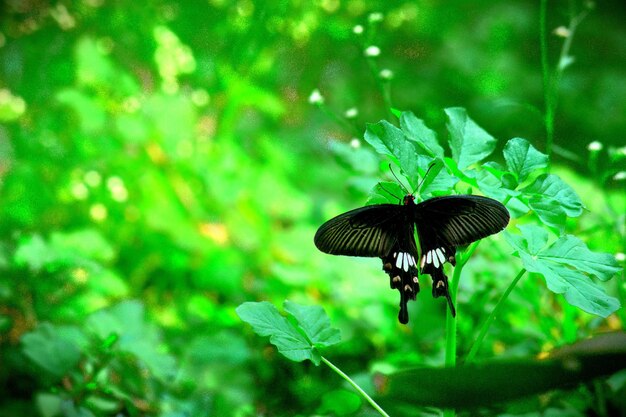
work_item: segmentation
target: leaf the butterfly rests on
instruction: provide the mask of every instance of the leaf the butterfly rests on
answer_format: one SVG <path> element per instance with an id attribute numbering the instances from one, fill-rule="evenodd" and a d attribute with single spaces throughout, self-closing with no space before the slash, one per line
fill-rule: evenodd
<path id="1" fill-rule="evenodd" d="M 383 269 L 389 276 L 391 289 L 399 289 L 401 295 L 399 321 L 404 324 L 408 323 L 407 301 L 414 300 L 419 289 L 418 267 L 422 274 L 429 274 L 433 280 L 433 297 L 446 296 L 453 317 L 456 313 L 449 294 L 448 279 L 443 270 L 445 262 L 455 263 L 456 247 L 467 244 L 503 230 L 509 222 L 509 213 L 501 203 L 490 198 L 471 195 L 435 197 L 415 205 L 413 195 L 406 195 L 402 205 L 387 204 L 371 205 L 346 212 L 324 223 L 317 231 L 314 241 L 318 249 L 327 254 L 369 257 L 381 257 Z M 414 229 L 417 229 L 420 245 L 419 255 L 414 236 Z"/>

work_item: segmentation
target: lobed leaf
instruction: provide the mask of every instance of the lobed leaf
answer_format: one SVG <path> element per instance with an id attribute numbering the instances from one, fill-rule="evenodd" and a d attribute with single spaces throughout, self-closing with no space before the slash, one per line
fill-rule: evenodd
<path id="1" fill-rule="evenodd" d="M 528 202 L 530 206 L 543 221 L 550 226 L 562 227 L 567 216 L 572 217 L 578 217 L 582 212 L 583 206 L 582 202 L 574 190 L 557 176 L 552 174 L 543 174 L 536 179 L 533 183 L 521 190 L 523 194 L 529 198 Z"/>
<path id="2" fill-rule="evenodd" d="M 473 164 L 482 160 L 491 154 L 495 148 L 496 140 L 473 121 L 467 114 L 466 110 L 462 108 L 446 108 L 445 112 L 449 120 L 447 127 L 450 134 L 450 145 L 453 159 L 457 162 L 459 170 L 462 170 Z"/>
<path id="3" fill-rule="evenodd" d="M 330 320 L 321 306 L 306 306 L 297 304 L 290 301 L 285 301 L 284 305 L 285 311 L 295 318 L 300 328 L 308 339 L 316 346 L 330 346 L 339 343 L 341 339 L 340 333 L 338 329 L 330 327 Z"/>
<path id="4" fill-rule="evenodd" d="M 528 271 L 540 274 L 545 278 L 548 288 L 558 294 L 564 294 L 565 299 L 571 304 L 580 308 L 589 313 L 605 317 L 617 310 L 621 305 L 616 298 L 607 295 L 603 288 L 594 283 L 585 273 L 592 274 L 603 280 L 607 280 L 620 270 L 616 260 L 609 254 L 591 252 L 581 240 L 573 236 L 567 235 L 560 238 L 548 246 L 548 233 L 537 225 L 519 226 L 522 236 L 515 235 L 505 232 L 505 237 L 511 246 L 516 249 L 516 253 L 521 259 L 524 266 Z"/>
<path id="5" fill-rule="evenodd" d="M 319 365 L 321 357 L 315 346 L 328 346 L 338 343 L 340 339 L 339 330 L 330 327 L 330 321 L 321 307 L 310 307 L 300 306 L 291 302 L 285 302 L 285 308 L 296 320 L 298 327 L 282 316 L 271 303 L 264 301 L 262 302 L 246 302 L 237 307 L 236 312 L 243 321 L 251 325 L 256 333 L 262 336 L 270 336 L 270 342 L 275 345 L 284 356 L 293 361 L 302 361 L 308 359 Z"/>

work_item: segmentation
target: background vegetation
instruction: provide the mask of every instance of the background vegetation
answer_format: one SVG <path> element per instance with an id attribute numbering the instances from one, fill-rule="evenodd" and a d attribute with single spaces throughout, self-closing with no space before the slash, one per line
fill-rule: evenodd
<path id="1" fill-rule="evenodd" d="M 446 340 L 445 303 L 431 298 L 427 287 L 410 306 L 411 323 L 405 327 L 396 322 L 398 294 L 390 290 L 378 260 L 327 256 L 316 251 L 312 238 L 318 226 L 333 215 L 364 204 L 375 183 L 388 176 L 387 165 L 363 139 L 366 124 L 384 119 L 397 123 L 389 108 L 410 110 L 445 138 L 446 107 L 462 106 L 477 123 L 498 140 L 493 158 L 503 164 L 502 151 L 509 138 L 522 137 L 551 157 L 551 170 L 572 186 L 586 208 L 577 219 L 567 219 L 561 230 L 582 239 L 591 250 L 611 254 L 624 266 L 626 247 L 626 82 L 626 9 L 623 2 L 395 2 L 322 0 L 310 2 L 195 1 L 115 2 L 85 0 L 76 2 L 6 1 L 0 12 L 0 415 L 236 415 L 372 415 L 373 411 L 329 368 L 288 362 L 240 320 L 234 309 L 244 302 L 266 300 L 279 307 L 286 298 L 301 304 L 323 306 L 343 341 L 324 354 L 369 390 L 375 374 L 424 365 L 443 366 Z M 531 273 L 520 280 L 488 332 L 476 359 L 528 357 L 607 331 L 623 330 L 626 317 L 623 308 L 605 318 L 583 312 L 547 289 L 544 277 Z M 500 235 L 478 248 L 464 269 L 458 295 L 457 353 L 465 357 L 481 326 L 521 266 Z M 556 392 L 482 411 L 529 415 L 609 415 L 624 409 L 624 373 L 568 391 Z M 624 305 L 626 289 L 623 270 L 601 286 Z M 413 408 L 410 413 L 438 414 L 437 409 Z"/>

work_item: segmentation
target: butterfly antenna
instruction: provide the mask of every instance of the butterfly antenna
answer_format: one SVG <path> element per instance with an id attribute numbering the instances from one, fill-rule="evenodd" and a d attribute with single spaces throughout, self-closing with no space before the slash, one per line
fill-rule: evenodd
<path id="1" fill-rule="evenodd" d="M 382 184 L 382 183 L 377 184 L 386 192 L 390 195 L 401 201 L 402 199 L 397 196 L 386 189 Z"/>
<path id="2" fill-rule="evenodd" d="M 392 168 L 391 164 L 389 164 L 390 172 L 391 170 L 392 174 L 406 194 L 408 195 L 413 194 L 408 191 L 408 190 L 402 183 L 396 175 Z"/>
<path id="3" fill-rule="evenodd" d="M 431 169 L 435 166 L 435 162 L 432 162 L 429 166 L 426 172 L 423 176 L 417 187 L 417 188 L 416 192 L 420 189 L 427 176 Z"/>

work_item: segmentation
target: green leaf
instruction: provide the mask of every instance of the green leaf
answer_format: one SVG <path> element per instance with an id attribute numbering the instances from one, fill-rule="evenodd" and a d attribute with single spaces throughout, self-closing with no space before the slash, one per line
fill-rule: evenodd
<path id="1" fill-rule="evenodd" d="M 520 138 L 513 138 L 506 143 L 503 152 L 506 162 L 508 170 L 512 172 L 516 175 L 519 182 L 523 181 L 533 172 L 547 167 L 549 158 L 544 154 L 535 149 L 527 140 Z"/>
<path id="2" fill-rule="evenodd" d="M 416 149 L 418 154 L 426 155 L 432 158 L 444 158 L 444 150 L 439 143 L 435 132 L 427 127 L 423 121 L 415 116 L 412 112 L 403 112 L 400 118 L 400 127 L 408 139 L 416 143 L 417 145 Z"/>
<path id="3" fill-rule="evenodd" d="M 172 356 L 165 353 L 162 348 L 162 339 L 159 328 L 154 324 L 146 320 L 143 304 L 134 300 L 128 300 L 105 309 L 100 310 L 90 315 L 87 320 L 86 326 L 93 333 L 105 344 L 118 337 L 112 348 L 124 352 L 131 353 L 147 367 L 155 377 L 162 381 L 169 381 L 174 377 L 177 370 L 175 360 Z"/>
<path id="4" fill-rule="evenodd" d="M 409 181 L 412 187 L 415 188 L 419 180 L 419 167 L 416 148 L 414 142 L 407 139 L 402 130 L 383 120 L 375 124 L 368 124 L 365 134 L 365 140 L 372 145 L 379 154 L 390 156 L 397 160 L 402 171 Z"/>
<path id="5" fill-rule="evenodd" d="M 449 192 L 459 180 L 458 178 L 450 174 L 445 167 L 445 162 L 441 159 L 436 159 L 433 161 L 434 165 L 430 170 L 424 179 L 420 189 L 420 194 L 422 197 L 437 192 Z"/>
<path id="6" fill-rule="evenodd" d="M 55 326 L 49 323 L 44 323 L 22 337 L 21 341 L 24 354 L 35 363 L 56 377 L 60 378 L 77 365 L 81 356 L 81 347 L 86 346 L 86 339 L 79 329 L 69 326 Z"/>
<path id="7" fill-rule="evenodd" d="M 453 158 L 457 163 L 459 169 L 463 170 L 472 164 L 480 161 L 492 153 L 495 148 L 496 140 L 468 117 L 465 109 L 461 108 L 448 108 L 444 110 L 449 120 L 447 127 L 450 134 L 450 139 L 449 141 Z"/>
<path id="8" fill-rule="evenodd" d="M 284 304 L 285 311 L 295 318 L 300 328 L 308 339 L 316 346 L 331 346 L 340 342 L 341 338 L 339 330 L 335 328 L 330 327 L 330 320 L 321 306 L 304 306 L 286 300 Z"/>
<path id="9" fill-rule="evenodd" d="M 594 283 L 586 274 L 594 275 L 603 280 L 608 280 L 621 269 L 614 257 L 609 254 L 591 252 L 581 240 L 571 235 L 562 236 L 552 244 L 548 246 L 548 233 L 542 228 L 533 225 L 519 226 L 522 235 L 518 236 L 505 232 L 505 237 L 509 244 L 516 249 L 518 255 L 521 259 L 526 270 L 543 275 L 549 289 L 558 294 L 564 294 L 565 299 L 571 304 L 589 313 L 605 317 L 617 310 L 621 305 L 616 298 L 608 296 L 603 288 Z"/>
<path id="10" fill-rule="evenodd" d="M 529 205 L 542 220 L 547 225 L 561 228 L 565 221 L 566 216 L 573 217 L 579 216 L 582 212 L 583 206 L 582 202 L 574 190 L 558 177 L 558 176 L 551 174 L 542 174 L 531 184 L 520 191 L 528 198 Z"/>
<path id="11" fill-rule="evenodd" d="M 422 367 L 417 369 L 403 371 L 381 378 L 380 385 L 384 390 L 378 399 L 380 404 L 392 415 L 402 415 L 401 408 L 431 406 L 443 408 L 474 409 L 483 406 L 492 407 L 496 405 L 558 389 L 575 389 L 579 383 L 587 382 L 599 377 L 612 374 L 626 367 L 626 336 L 622 333 L 614 333 L 595 337 L 551 352 L 546 359 L 526 358 L 504 360 L 500 358 L 481 363 L 461 365 L 457 367 L 439 368 Z"/>
<path id="12" fill-rule="evenodd" d="M 374 187 L 370 192 L 366 205 L 381 204 L 397 204 L 401 203 L 401 199 L 406 193 L 406 191 L 402 189 L 398 183 L 384 181 L 386 182 L 380 182 L 374 186 Z"/>
<path id="13" fill-rule="evenodd" d="M 236 312 L 243 321 L 251 325 L 254 331 L 261 336 L 270 336 L 270 342 L 275 345 L 284 356 L 293 361 L 302 361 L 309 359 L 317 365 L 319 365 L 321 358 L 318 352 L 311 344 L 285 317 L 281 316 L 277 309 L 269 302 L 264 301 L 262 302 L 246 302 L 237 307 Z"/>

